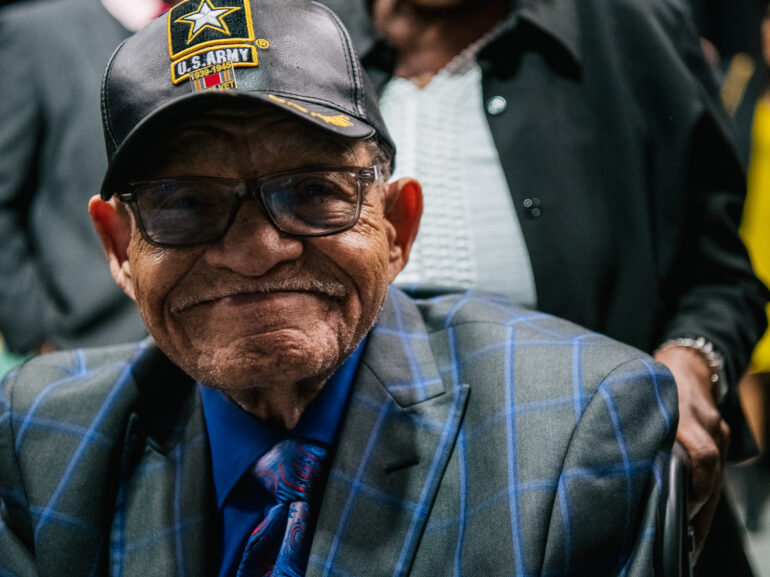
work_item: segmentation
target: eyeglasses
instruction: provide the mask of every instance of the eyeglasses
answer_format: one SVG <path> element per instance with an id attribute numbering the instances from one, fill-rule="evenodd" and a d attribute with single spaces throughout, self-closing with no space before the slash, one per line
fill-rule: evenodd
<path id="1" fill-rule="evenodd" d="M 209 177 L 187 177 L 142 181 L 129 184 L 116 196 L 131 207 L 144 239 L 151 244 L 162 247 L 187 247 L 215 242 L 224 237 L 232 224 L 241 202 L 248 197 L 258 200 L 272 223 L 280 232 L 297 237 L 317 237 L 338 234 L 353 227 L 358 222 L 364 191 L 380 177 L 377 166 L 365 167 L 345 167 L 289 171 L 246 180 Z"/>

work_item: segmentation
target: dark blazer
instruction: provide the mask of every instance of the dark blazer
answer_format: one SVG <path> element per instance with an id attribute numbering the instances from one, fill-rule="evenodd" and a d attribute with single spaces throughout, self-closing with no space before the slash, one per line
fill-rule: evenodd
<path id="1" fill-rule="evenodd" d="M 393 288 L 378 323 L 368 337 L 341 426 L 314 534 L 307 575 L 477 575 L 654 575 L 658 564 L 654 544 L 660 496 L 660 467 L 669 452 L 677 422 L 676 391 L 669 373 L 641 352 L 542 313 L 512 308 L 505 301 L 466 294 L 417 303 Z M 209 576 L 216 561 L 216 516 L 206 433 L 197 386 L 148 341 L 141 345 L 53 354 L 34 359 L 8 375 L 0 388 L 0 499 L 6 504 L 0 525 L 1 575 L 55 577 L 111 574 L 115 576 Z"/>
<path id="2" fill-rule="evenodd" d="M 572 321 L 649 352 L 670 338 L 704 336 L 725 356 L 727 382 L 736 385 L 766 324 L 764 306 L 769 294 L 754 274 L 737 232 L 744 194 L 744 176 L 731 140 L 729 124 L 721 107 L 712 73 L 701 54 L 698 39 L 682 3 L 675 0 L 513 0 L 505 31 L 478 54 L 485 101 L 502 95 L 508 106 L 493 108 L 486 115 L 501 160 L 533 266 L 538 309 Z M 365 0 L 321 0 L 336 10 L 349 30 L 373 83 L 381 90 L 392 75 L 395 51 L 371 29 Z M 733 425 L 733 448 L 740 448 L 741 418 L 735 386 L 723 409 Z"/>
<path id="3" fill-rule="evenodd" d="M 0 60 L 3 70 L 0 88 L 0 330 L 9 348 L 17 353 L 36 350 L 45 339 L 62 348 L 110 344 L 138 340 L 146 334 L 135 306 L 116 286 L 109 273 L 99 241 L 88 216 L 87 205 L 91 196 L 98 193 L 106 165 L 99 102 L 100 81 L 110 54 L 129 33 L 104 8 L 99 0 L 41 0 L 19 3 L 0 9 Z"/>

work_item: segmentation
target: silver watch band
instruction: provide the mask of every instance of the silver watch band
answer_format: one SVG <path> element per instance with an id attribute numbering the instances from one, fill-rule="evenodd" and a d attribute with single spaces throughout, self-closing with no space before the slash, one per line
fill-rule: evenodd
<path id="1" fill-rule="evenodd" d="M 712 393 L 717 404 L 721 403 L 728 391 L 728 386 L 724 374 L 724 361 L 722 355 L 714 348 L 713 344 L 702 337 L 694 338 L 684 337 L 669 340 L 663 343 L 655 352 L 656 353 L 672 348 L 687 348 L 692 350 L 699 354 L 706 362 L 711 372 Z"/>

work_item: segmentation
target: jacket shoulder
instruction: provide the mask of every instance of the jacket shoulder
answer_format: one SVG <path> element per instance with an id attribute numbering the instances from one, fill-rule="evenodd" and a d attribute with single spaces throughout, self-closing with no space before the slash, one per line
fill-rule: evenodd
<path id="1" fill-rule="evenodd" d="M 80 552 L 69 557 L 71 574 L 86 574 L 93 564 L 109 524 L 108 510 L 102 506 L 115 500 L 116 476 L 130 415 L 138 400 L 138 391 L 134 377 L 135 358 L 148 348 L 144 343 L 54 353 L 33 358 L 9 372 L 0 384 L 0 503 L 5 505 L 0 526 L 5 524 L 4 545 L 10 543 L 18 550 L 33 551 L 38 568 L 61 565 L 62 552 Z"/>
<path id="2" fill-rule="evenodd" d="M 485 374 L 491 374 L 490 369 L 496 366 L 498 376 L 505 373 L 504 363 L 511 363 L 518 375 L 526 380 L 528 388 L 549 394 L 571 394 L 571 389 L 577 377 L 589 398 L 610 375 L 622 372 L 650 371 L 664 376 L 668 375 L 666 368 L 654 361 L 647 353 L 571 322 L 545 313 L 524 308 L 513 303 L 507 297 L 472 290 L 467 292 L 416 302 L 434 350 L 440 357 L 453 341 L 458 355 L 466 359 L 483 359 Z M 554 387 L 564 389 L 557 392 Z"/>
<path id="3" fill-rule="evenodd" d="M 130 378 L 132 361 L 146 349 L 146 343 L 141 343 L 59 352 L 33 357 L 8 373 L 2 382 L 2 392 L 8 403 L 11 411 L 18 414 L 24 414 L 31 410 L 39 411 L 48 406 L 64 415 L 83 414 L 95 411 L 121 380 L 126 381 Z"/>
<path id="4" fill-rule="evenodd" d="M 683 19 L 692 19 L 691 9 L 684 0 L 646 0 L 642 2 L 634 0 L 581 0 L 580 4 L 584 6 L 592 5 L 594 10 L 602 10 L 617 17 L 629 16 L 639 22 L 647 21 L 652 22 L 679 22 Z"/>
<path id="5" fill-rule="evenodd" d="M 659 58 L 671 65 L 671 59 L 683 59 L 689 61 L 697 56 L 701 57 L 698 36 L 691 10 L 683 0 L 647 0 L 640 2 L 633 0 L 581 0 L 577 5 L 580 34 L 587 45 L 596 44 L 610 58 L 623 55 L 634 56 L 644 49 L 646 61 L 640 61 L 639 66 L 627 67 L 631 73 L 637 68 L 644 70 L 646 74 L 654 73 Z M 650 58 L 654 64 L 650 67 Z M 682 75 L 686 72 L 676 71 Z"/>
<path id="6" fill-rule="evenodd" d="M 429 333 L 447 329 L 460 330 L 473 330 L 473 325 L 485 325 L 486 331 L 514 330 L 516 339 L 537 339 L 543 343 L 552 343 L 577 340 L 589 341 L 603 347 L 616 348 L 628 357 L 647 356 L 643 352 L 567 320 L 555 316 L 518 305 L 505 296 L 477 290 L 470 290 L 463 293 L 457 293 L 431 299 L 415 301 Z"/>

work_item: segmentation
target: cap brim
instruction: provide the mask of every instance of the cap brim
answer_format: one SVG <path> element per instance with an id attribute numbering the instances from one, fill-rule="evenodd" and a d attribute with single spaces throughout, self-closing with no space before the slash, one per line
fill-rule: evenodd
<path id="1" fill-rule="evenodd" d="M 362 140 L 373 136 L 376 131 L 372 126 L 335 108 L 305 101 L 297 98 L 262 92 L 248 92 L 211 90 L 203 92 L 194 92 L 172 101 L 154 111 L 135 126 L 123 141 L 111 159 L 101 187 L 101 197 L 107 201 L 116 191 L 118 183 L 127 163 L 137 158 L 145 148 L 148 137 L 180 124 L 194 112 L 227 108 L 241 108 L 256 104 L 266 104 L 284 111 L 324 131 L 352 140 Z"/>

